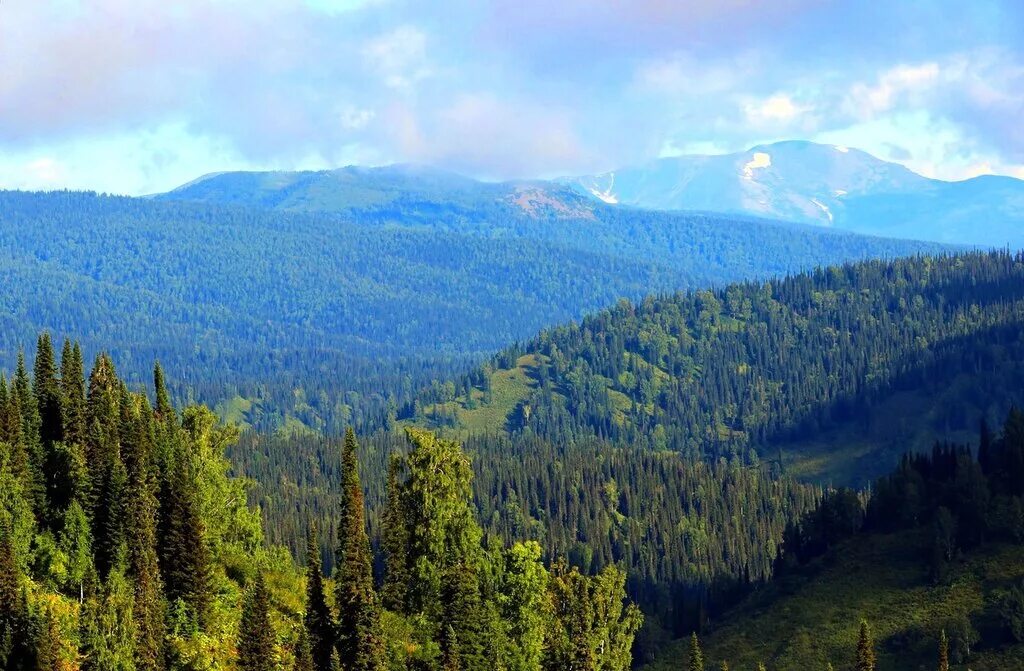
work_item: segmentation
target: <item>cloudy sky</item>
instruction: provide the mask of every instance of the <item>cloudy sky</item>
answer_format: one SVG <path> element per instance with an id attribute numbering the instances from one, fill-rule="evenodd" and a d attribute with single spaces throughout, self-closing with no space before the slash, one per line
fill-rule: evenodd
<path id="1" fill-rule="evenodd" d="M 721 153 L 779 139 L 808 139 L 855 146 L 933 177 L 958 179 L 988 172 L 1024 176 L 1024 3 L 1017 1 L 654 0 L 559 0 L 408 2 L 397 0 L 0 0 L 0 188 L 83 188 L 133 194 L 162 191 L 207 172 L 219 170 L 321 168 L 350 164 L 430 163 L 488 179 L 596 172 L 681 152 Z"/>

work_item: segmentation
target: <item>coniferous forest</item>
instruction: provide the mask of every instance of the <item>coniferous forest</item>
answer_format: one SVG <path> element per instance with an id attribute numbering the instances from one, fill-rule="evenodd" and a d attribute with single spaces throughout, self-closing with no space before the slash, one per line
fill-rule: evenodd
<path id="1" fill-rule="evenodd" d="M 769 641 L 793 636 L 782 617 L 764 644 L 739 644 L 724 624 L 749 621 L 748 604 L 777 607 L 846 560 L 850 548 L 908 546 L 905 563 L 929 593 L 960 585 L 995 553 L 1021 553 L 1024 414 L 1016 410 L 1021 256 L 993 253 L 846 266 L 764 285 L 735 285 L 715 294 L 691 294 L 618 308 L 499 356 L 489 371 L 498 381 L 501 362 L 533 355 L 538 362 L 536 386 L 497 427 L 430 429 L 429 411 L 399 421 L 405 427 L 332 437 L 305 432 L 245 433 L 201 405 L 174 406 L 159 364 L 149 385 L 126 385 L 108 354 L 99 354 L 87 370 L 80 345 L 66 339 L 58 349 L 48 331 L 0 377 L 3 598 L 2 652 L 7 668 L 162 669 L 212 668 L 389 669 L 625 669 L 651 660 L 663 665 L 672 640 L 699 631 L 698 654 L 742 664 L 806 664 L 798 648 L 773 649 Z M 889 473 L 858 490 L 803 482 L 772 456 L 780 435 L 812 432 L 887 401 L 895 388 L 946 384 L 958 380 L 939 408 L 962 407 L 951 423 L 974 422 L 963 442 L 940 441 L 924 453 L 908 445 Z M 943 632 L 953 663 L 1018 657 L 1021 565 L 1003 561 L 1005 577 L 982 580 L 974 602 L 907 632 L 871 617 L 872 648 L 884 661 L 924 659 Z M 606 423 L 540 421 L 537 417 L 588 417 L 565 409 L 572 398 L 606 399 L 629 393 L 638 397 Z M 685 420 L 733 423 L 696 443 L 641 441 L 638 437 Z M 736 408 L 711 415 L 672 415 L 685 388 L 703 391 L 695 408 Z M 646 410 L 637 403 L 646 386 L 626 382 L 646 369 L 657 390 Z M 842 669 L 845 645 L 829 637 L 818 649 Z M 848 629 L 878 613 L 863 607 L 842 617 Z M 571 389 L 593 388 L 604 379 L 604 395 L 574 398 Z M 701 314 L 714 297 L 729 307 Z M 726 403 L 758 393 L 759 403 Z M 618 375 L 599 373 L 620 359 Z"/>

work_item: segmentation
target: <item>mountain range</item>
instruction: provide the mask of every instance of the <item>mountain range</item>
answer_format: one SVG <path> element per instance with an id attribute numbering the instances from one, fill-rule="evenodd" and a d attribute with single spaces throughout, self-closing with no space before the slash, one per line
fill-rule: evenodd
<path id="1" fill-rule="evenodd" d="M 659 159 L 645 164 L 604 173 L 563 179 L 559 182 L 606 203 L 662 210 L 695 210 L 740 214 L 804 223 L 875 235 L 984 246 L 1024 247 L 1024 181 L 1010 177 L 988 175 L 952 182 L 926 178 L 897 163 L 887 162 L 854 148 L 801 141 L 788 141 L 754 147 L 744 152 L 720 155 L 687 155 Z"/>

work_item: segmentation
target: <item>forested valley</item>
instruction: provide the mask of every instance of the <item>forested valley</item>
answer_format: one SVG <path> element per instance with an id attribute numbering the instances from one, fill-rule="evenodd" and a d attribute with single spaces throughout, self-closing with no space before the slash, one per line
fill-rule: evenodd
<path id="1" fill-rule="evenodd" d="M 335 436 L 298 430 L 246 431 L 199 404 L 175 407 L 161 366 L 146 384 L 123 381 L 110 354 L 98 354 L 87 377 L 81 345 L 65 340 L 59 356 L 47 331 L 0 376 L 0 647 L 6 665 L 18 669 L 482 669 L 607 670 L 731 664 L 733 668 L 853 668 L 861 652 L 882 668 L 926 668 L 943 648 L 953 668 L 1012 669 L 1021 661 L 1024 581 L 1024 416 L 1018 410 L 1024 257 L 996 252 L 852 264 L 795 276 L 627 303 L 508 350 L 471 374 L 421 386 L 384 426 Z M 789 449 L 812 437 L 831 442 L 834 431 L 913 391 L 927 394 L 929 411 L 916 435 L 884 423 L 903 456 L 858 472 L 854 489 L 802 475 L 801 460 L 844 458 L 841 441 L 810 455 Z"/>

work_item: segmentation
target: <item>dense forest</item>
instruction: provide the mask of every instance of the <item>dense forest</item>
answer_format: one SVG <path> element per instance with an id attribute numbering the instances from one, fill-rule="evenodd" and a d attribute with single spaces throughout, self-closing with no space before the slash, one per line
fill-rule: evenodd
<path id="1" fill-rule="evenodd" d="M 865 262 L 814 271 L 778 280 L 648 298 L 636 304 L 624 301 L 611 309 L 572 324 L 548 330 L 523 346 L 510 348 L 473 373 L 447 385 L 433 385 L 423 390 L 407 415 L 432 426 L 539 436 L 559 444 L 590 434 L 629 446 L 671 450 L 693 458 L 737 457 L 746 462 L 778 458 L 777 445 L 817 434 L 824 428 L 870 416 L 868 410 L 897 391 L 949 392 L 935 409 L 937 435 L 971 429 L 982 415 L 994 421 L 1014 402 L 1021 403 L 1024 353 L 1024 255 L 1000 252 Z"/>
<path id="2" fill-rule="evenodd" d="M 731 668 L 754 669 L 760 661 L 770 669 L 876 669 L 983 669 L 987 671 L 1013 671 L 1024 666 L 1024 413 L 1013 408 L 997 432 L 983 422 L 972 444 L 936 443 L 928 453 L 907 454 L 893 472 L 879 479 L 869 493 L 840 489 L 829 491 L 818 507 L 788 529 L 774 580 L 716 619 L 704 632 L 702 655 L 712 669 L 725 661 Z M 647 668 L 657 671 L 681 668 L 675 660 L 692 656 L 693 639 L 683 639 Z"/>
<path id="3" fill-rule="evenodd" d="M 643 618 L 636 607 L 624 602 L 625 574 L 611 565 L 589 577 L 558 558 L 544 565 L 540 545 L 535 540 L 506 545 L 480 528 L 472 504 L 470 463 L 458 445 L 423 431 L 408 431 L 409 448 L 392 458 L 381 528 L 384 578 L 375 581 L 354 433 L 349 432 L 343 447 L 333 577 L 323 575 L 316 526 L 311 524 L 304 571 L 282 547 L 265 544 L 259 510 L 246 504 L 246 481 L 229 476 L 224 450 L 238 435 L 202 406 L 172 407 L 161 368 L 155 368 L 153 396 L 128 391 L 107 354 L 98 356 L 86 381 L 80 346 L 65 342 L 59 362 L 48 334 L 39 337 L 31 376 L 21 356 L 12 379 L 0 378 L 0 668 L 15 670 L 288 669 L 327 671 L 542 669 L 593 668 L 623 671 L 630 667 L 632 642 Z"/>
<path id="4" fill-rule="evenodd" d="M 351 207 L 335 212 L 276 211 L 241 198 L 224 203 L 124 198 L 72 192 L 32 193 L 0 192 L 0 253 L 5 259 L 5 281 L 0 288 L 0 354 L 8 361 L 41 330 L 79 338 L 88 357 L 108 350 L 132 385 L 144 382 L 155 358 L 167 365 L 171 395 L 180 402 L 207 402 L 234 421 L 266 431 L 286 426 L 338 433 L 349 424 L 368 429 L 388 425 L 433 380 L 448 381 L 507 344 L 533 336 L 540 328 L 576 318 L 626 297 L 770 276 L 847 260 L 943 251 L 940 245 L 869 238 L 762 221 L 711 215 L 654 213 L 581 204 L 576 194 L 460 189 L 420 174 L 396 183 L 392 178 L 357 175 L 344 199 Z M 355 198 L 351 188 L 367 190 L 383 179 L 392 199 Z"/>
<path id="5" fill-rule="evenodd" d="M 779 478 L 770 467 L 750 469 L 737 461 L 712 463 L 688 461 L 675 454 L 617 447 L 595 440 L 560 446 L 541 440 L 491 437 L 470 438 L 464 447 L 472 459 L 474 503 L 486 533 L 505 542 L 537 541 L 545 558 L 564 556 L 587 573 L 618 565 L 627 570 L 629 594 L 649 615 L 646 636 L 664 636 L 695 625 L 742 595 L 750 585 L 769 579 L 786 529 L 818 504 L 822 489 Z M 308 515 L 323 529 L 335 530 L 341 496 L 341 440 L 308 435 L 270 436 L 247 433 L 227 453 L 237 473 L 255 481 L 251 496 L 264 515 L 269 539 L 297 553 L 303 552 Z M 388 455 L 405 450 L 402 435 L 378 433 L 366 438 L 363 459 L 371 537 L 379 537 L 387 497 Z M 322 548 L 325 565 L 332 566 L 336 558 L 329 543 Z"/>

